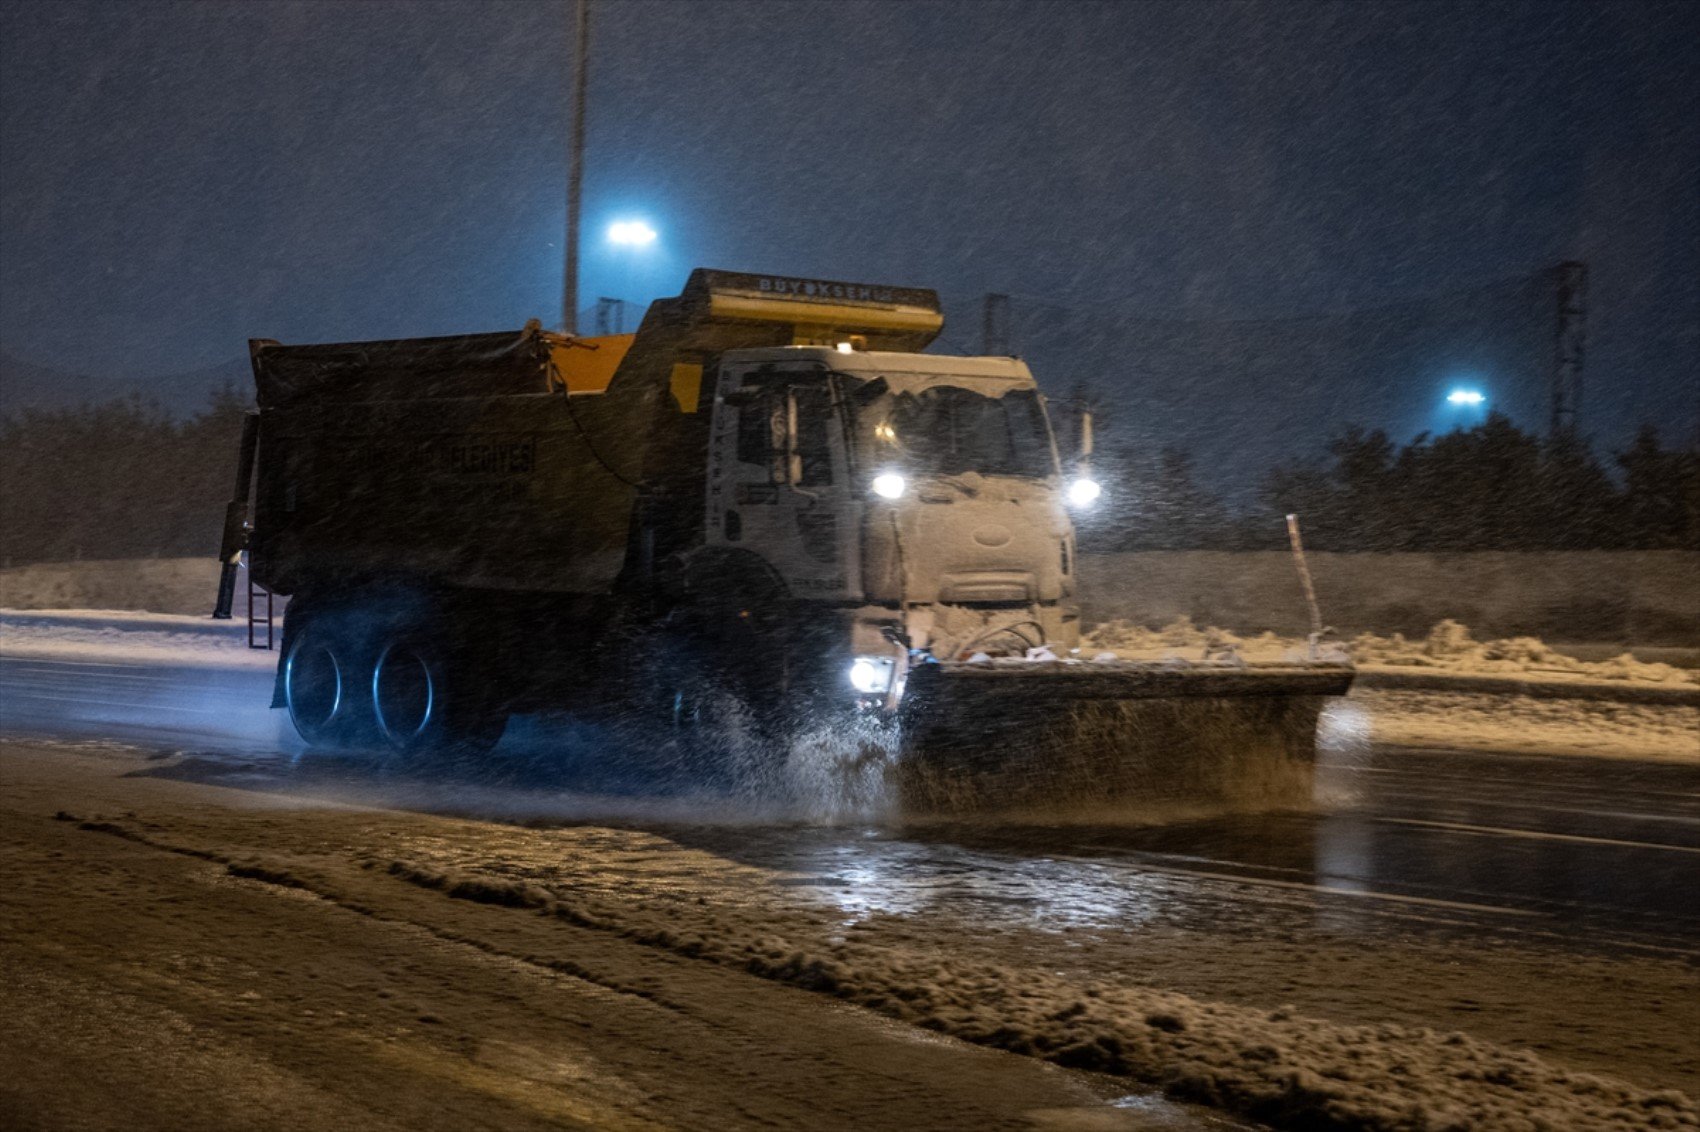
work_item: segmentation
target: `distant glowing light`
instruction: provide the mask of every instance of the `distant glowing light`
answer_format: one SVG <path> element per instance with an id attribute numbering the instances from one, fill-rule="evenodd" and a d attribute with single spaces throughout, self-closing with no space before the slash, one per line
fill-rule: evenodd
<path id="1" fill-rule="evenodd" d="M 875 494 L 887 499 L 896 499 L 902 496 L 906 489 L 906 481 L 903 476 L 894 472 L 887 472 L 876 476 L 872 481 L 871 486 Z"/>
<path id="2" fill-rule="evenodd" d="M 1083 477 L 1075 480 L 1070 483 L 1067 490 L 1067 496 L 1070 503 L 1078 507 L 1088 507 L 1098 500 L 1102 492 L 1101 484 L 1089 478 Z"/>
<path id="3" fill-rule="evenodd" d="M 848 341 L 838 342 L 836 348 L 838 352 L 847 354 L 853 352 L 854 348 L 852 343 Z"/>
<path id="4" fill-rule="evenodd" d="M 1452 391 L 1448 394 L 1446 400 L 1451 404 L 1461 406 L 1479 406 L 1485 402 L 1485 395 L 1478 390 L 1459 388 Z"/>
<path id="5" fill-rule="evenodd" d="M 608 239 L 615 244 L 640 247 L 653 243 L 657 238 L 657 232 L 642 221 L 631 220 L 615 222 L 608 229 Z"/>

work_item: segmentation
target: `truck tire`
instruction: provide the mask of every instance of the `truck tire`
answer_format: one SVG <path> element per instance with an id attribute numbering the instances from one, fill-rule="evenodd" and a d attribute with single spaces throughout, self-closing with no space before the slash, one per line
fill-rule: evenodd
<path id="1" fill-rule="evenodd" d="M 372 741 L 371 717 L 364 691 L 370 669 L 367 649 L 328 611 L 313 616 L 294 637 L 283 663 L 283 688 L 285 703 L 294 727 L 310 748 L 321 750 L 345 750 L 366 746 Z"/>
<path id="2" fill-rule="evenodd" d="M 696 621 L 675 627 L 663 637 L 645 680 L 650 717 L 657 726 L 654 746 L 646 757 L 666 764 L 689 779 L 734 784 L 754 784 L 770 771 L 784 747 L 774 693 L 764 667 L 771 661 L 765 642 L 746 625 Z"/>
<path id="3" fill-rule="evenodd" d="M 763 719 L 739 687 L 685 658 L 676 659 L 658 681 L 650 708 L 648 733 L 638 757 L 653 768 L 687 782 L 728 784 L 737 781 L 752 764 L 759 763 L 771 740 Z"/>
<path id="4" fill-rule="evenodd" d="M 378 736 L 390 749 L 405 756 L 482 754 L 497 745 L 507 724 L 507 712 L 495 706 L 466 661 L 455 661 L 433 634 L 410 629 L 391 636 L 379 651 L 368 687 Z"/>

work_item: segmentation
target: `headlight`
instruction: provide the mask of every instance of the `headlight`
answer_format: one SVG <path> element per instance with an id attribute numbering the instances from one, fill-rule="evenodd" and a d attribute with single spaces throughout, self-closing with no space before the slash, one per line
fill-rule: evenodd
<path id="1" fill-rule="evenodd" d="M 887 499 L 895 499 L 901 497 L 906 489 L 906 481 L 903 476 L 894 472 L 885 472 L 874 477 L 871 484 L 872 490 L 878 495 Z"/>
<path id="2" fill-rule="evenodd" d="M 858 693 L 865 694 L 883 693 L 889 689 L 895 664 L 891 659 L 882 657 L 856 657 L 850 667 L 848 675 L 851 684 Z"/>
<path id="3" fill-rule="evenodd" d="M 1102 489 L 1099 483 L 1089 478 L 1081 477 L 1069 484 L 1067 491 L 1067 497 L 1070 504 L 1079 507 L 1087 507 L 1094 503 L 1101 495 Z"/>

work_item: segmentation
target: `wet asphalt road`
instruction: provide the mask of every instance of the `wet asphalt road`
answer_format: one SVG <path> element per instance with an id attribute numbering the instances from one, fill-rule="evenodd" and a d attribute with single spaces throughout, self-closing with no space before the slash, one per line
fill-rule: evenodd
<path id="1" fill-rule="evenodd" d="M 304 759 L 281 712 L 266 710 L 270 679 L 266 671 L 0 659 L 0 733 L 83 742 L 111 742 L 183 754 L 157 772 L 234 786 L 290 791 L 503 819 L 612 822 L 642 826 L 750 863 L 795 873 L 796 883 L 853 916 L 884 911 L 1097 924 L 1189 919 L 1301 905 L 1337 929 L 1387 935 L 1435 931 L 1532 939 L 1567 947 L 1700 958 L 1700 766 L 1366 747 L 1322 752 L 1315 811 L 1117 826 L 905 825 L 842 814 L 833 822 L 805 821 L 780 809 L 753 815 L 748 805 L 609 776 L 582 755 L 596 737 L 522 726 L 485 766 L 402 775 L 357 761 Z M 577 745 L 580 758 L 552 758 L 550 751 Z"/>

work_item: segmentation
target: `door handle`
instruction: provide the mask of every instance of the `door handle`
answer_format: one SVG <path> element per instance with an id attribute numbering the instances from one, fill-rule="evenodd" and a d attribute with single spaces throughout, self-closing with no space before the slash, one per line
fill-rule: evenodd
<path id="1" fill-rule="evenodd" d="M 779 486 L 774 484 L 761 484 L 741 483 L 736 486 L 736 502 L 741 505 L 762 504 L 770 504 L 778 501 L 779 493 Z"/>

